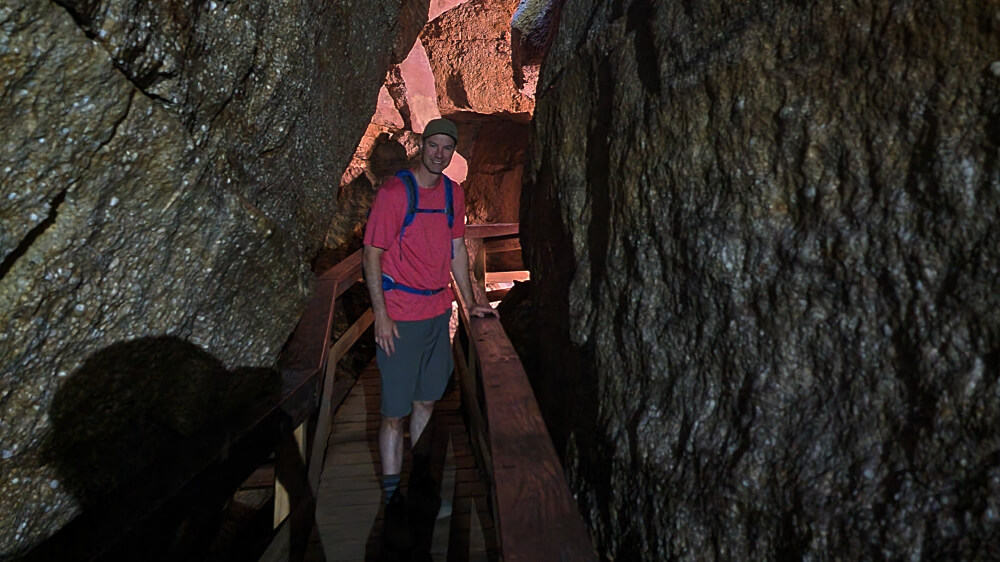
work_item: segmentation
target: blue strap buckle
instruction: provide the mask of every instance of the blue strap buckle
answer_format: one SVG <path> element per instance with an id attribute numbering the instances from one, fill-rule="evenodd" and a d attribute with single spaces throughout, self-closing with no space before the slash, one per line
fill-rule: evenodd
<path id="1" fill-rule="evenodd" d="M 397 282 L 390 276 L 384 273 L 382 275 L 382 287 L 383 291 L 387 291 L 396 289 L 413 294 L 428 296 L 436 294 L 444 290 L 444 287 L 435 289 L 421 289 L 408 286 Z"/>

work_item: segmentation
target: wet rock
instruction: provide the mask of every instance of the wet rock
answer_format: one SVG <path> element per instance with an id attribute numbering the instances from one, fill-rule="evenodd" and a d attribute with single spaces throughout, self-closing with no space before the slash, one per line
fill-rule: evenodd
<path id="1" fill-rule="evenodd" d="M 72 382 L 87 358 L 113 346 L 143 338 L 171 337 L 202 350 L 225 368 L 272 366 L 310 291 L 309 265 L 338 209 L 335 185 L 365 128 L 390 59 L 400 1 L 373 13 L 366 2 L 339 3 L 337 7 L 289 0 L 274 2 L 96 2 L 67 0 L 61 3 L 14 1 L 0 6 L 0 58 L 4 74 L 0 126 L 3 130 L 0 250 L 0 421 L 0 558 L 27 549 L 79 514 L 81 500 L 68 490 L 44 449 L 53 432 L 51 406 L 59 390 Z M 194 415 L 176 426 L 188 432 L 204 418 Z M 129 422 L 108 418 L 109 425 Z"/>
<path id="2" fill-rule="evenodd" d="M 846 6 L 785 2 L 579 2 L 565 9 L 539 81 L 531 170 L 521 203 L 523 253 L 532 273 L 532 304 L 539 341 L 534 383 L 566 460 L 573 486 L 602 551 L 615 560 L 705 560 L 846 559 L 995 560 L 1000 521 L 1000 460 L 996 431 L 1000 423 L 1000 244 L 1000 81 L 991 70 L 1000 33 L 996 7 L 973 1 L 919 3 L 871 0 Z"/>

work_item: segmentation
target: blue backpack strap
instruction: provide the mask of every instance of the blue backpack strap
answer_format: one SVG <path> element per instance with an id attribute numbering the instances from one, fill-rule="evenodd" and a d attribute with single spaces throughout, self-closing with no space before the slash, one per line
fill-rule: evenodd
<path id="1" fill-rule="evenodd" d="M 408 202 L 407 210 L 400 233 L 401 240 L 406 228 L 413 222 L 418 205 L 419 191 L 416 180 L 412 173 L 408 168 L 397 172 L 395 175 L 402 180 L 406 187 Z"/>
<path id="2" fill-rule="evenodd" d="M 447 215 L 449 229 L 452 228 L 454 223 L 453 187 L 452 181 L 446 175 L 442 174 L 445 187 L 446 206 L 445 210 Z"/>
<path id="3" fill-rule="evenodd" d="M 454 246 L 452 242 L 450 233 L 454 223 L 453 187 L 451 180 L 446 175 L 442 174 L 445 187 L 446 206 L 445 210 L 449 229 L 449 233 L 448 242 L 451 254 L 451 258 L 454 259 Z"/>
<path id="4" fill-rule="evenodd" d="M 400 232 L 400 242 L 406 229 L 412 223 L 417 213 L 445 213 L 447 217 L 447 222 L 450 232 L 454 224 L 454 206 L 453 183 L 446 175 L 442 174 L 445 190 L 446 205 L 444 209 L 419 209 L 419 188 L 416 180 L 411 171 L 407 169 L 399 170 L 395 175 L 402 180 L 407 189 L 408 205 L 406 214 Z M 447 242 L 450 249 L 451 257 L 454 258 L 454 248 L 449 234 Z"/>
<path id="5" fill-rule="evenodd" d="M 396 281 L 390 276 L 384 273 L 383 272 L 381 285 L 384 292 L 396 289 L 409 293 L 426 296 L 437 294 L 444 290 L 444 288 L 430 289 L 422 289 L 411 287 Z"/>

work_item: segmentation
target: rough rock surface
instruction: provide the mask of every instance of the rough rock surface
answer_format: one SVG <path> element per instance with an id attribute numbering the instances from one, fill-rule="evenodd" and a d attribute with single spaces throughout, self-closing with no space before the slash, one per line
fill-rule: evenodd
<path id="1" fill-rule="evenodd" d="M 464 113 L 453 116 L 463 139 L 462 144 L 466 144 L 465 155 L 468 161 L 468 174 L 466 182 L 466 215 L 469 223 L 506 222 L 517 222 L 519 218 L 519 200 L 530 132 L 530 123 L 473 114 Z"/>
<path id="2" fill-rule="evenodd" d="M 128 388 L 170 388 L 161 381 L 143 387 L 137 367 L 150 360 L 146 346 L 128 342 L 167 341 L 194 356 L 201 352 L 219 364 L 208 371 L 229 374 L 236 367 L 270 367 L 296 321 L 309 288 L 309 265 L 337 208 L 336 185 L 369 118 L 400 27 L 414 34 L 423 24 L 396 25 L 403 0 L 380 4 L 380 11 L 359 0 L 334 4 L 294 0 L 237 2 L 178 0 L 160 2 L 64 0 L 60 2 L 15 0 L 0 7 L 0 128 L 4 131 L 0 162 L 4 186 L 0 198 L 0 427 L 0 557 L 21 551 L 54 532 L 78 513 L 86 497 L 57 467 L 59 439 L 53 439 L 53 403 L 69 404 L 79 392 L 63 396 L 93 372 L 108 385 L 106 398 L 142 395 Z M 174 431 L 190 433 L 212 404 L 180 399 L 194 409 L 162 423 Z M 133 420 L 108 414 L 105 427 L 88 427 L 88 435 L 115 436 Z M 185 381 L 187 364 L 167 352 L 157 357 L 177 367 L 168 376 Z M 184 388 L 188 396 L 216 396 L 210 389 Z M 149 404 L 173 403 L 173 399 L 148 396 Z M 73 404 L 81 409 L 102 407 L 100 402 Z M 93 366 L 103 360 L 117 377 Z"/>
<path id="3" fill-rule="evenodd" d="M 851 3 L 670 1 L 567 2 L 538 86 L 532 164 L 521 207 L 523 250 L 532 274 L 535 333 L 546 335 L 532 366 L 539 395 L 564 452 L 573 485 L 602 552 L 614 560 L 994 560 L 1000 558 L 1000 290 L 1000 8 L 995 2 L 870 0 Z"/>
<path id="4" fill-rule="evenodd" d="M 525 120 L 529 118 L 534 106 L 532 97 L 523 93 L 515 86 L 511 60 L 511 19 L 518 2 L 490 2 L 486 0 L 473 0 L 457 6 L 428 23 L 420 37 L 432 66 L 442 114 L 449 115 L 462 111 L 500 115 L 519 114 Z"/>
<path id="5" fill-rule="evenodd" d="M 511 54 L 513 75 L 516 86 L 532 98 L 537 85 L 539 68 L 548 50 L 558 25 L 559 16 L 564 0 L 521 0 L 511 20 Z"/>

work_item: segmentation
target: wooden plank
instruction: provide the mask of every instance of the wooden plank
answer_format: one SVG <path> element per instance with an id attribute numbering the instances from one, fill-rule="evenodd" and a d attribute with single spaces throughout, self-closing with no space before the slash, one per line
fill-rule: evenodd
<path id="1" fill-rule="evenodd" d="M 261 562 L 287 562 L 289 557 L 289 553 L 291 546 L 291 538 L 290 523 L 285 520 L 279 527 L 265 551 L 258 560 Z"/>
<path id="2" fill-rule="evenodd" d="M 487 253 L 495 253 L 511 251 L 521 251 L 521 243 L 519 238 L 515 237 L 513 238 L 489 239 L 483 241 Z"/>
<path id="3" fill-rule="evenodd" d="M 296 445 L 295 449 L 289 448 L 284 448 L 278 452 L 282 454 L 294 454 L 297 458 L 290 460 L 278 458 L 275 468 L 274 493 L 274 518 L 273 527 L 277 528 L 291 512 L 291 499 L 282 481 L 288 477 L 278 471 L 283 467 L 297 467 L 303 465 L 305 454 L 305 423 L 298 426 L 292 434 Z"/>
<path id="4" fill-rule="evenodd" d="M 519 233 L 519 223 L 491 223 L 487 224 L 472 224 L 466 225 L 466 231 L 465 235 L 466 239 L 483 238 L 514 235 Z"/>
<path id="5" fill-rule="evenodd" d="M 499 289 L 488 291 L 486 291 L 486 299 L 491 303 L 495 302 L 500 301 L 509 293 L 510 289 L 506 288 L 507 289 Z"/>
<path id="6" fill-rule="evenodd" d="M 274 465 L 268 464 L 257 468 L 241 485 L 241 489 L 267 488 L 271 488 L 274 482 Z"/>
<path id="7" fill-rule="evenodd" d="M 457 337 L 453 348 L 454 356 L 455 373 L 459 382 L 462 398 L 469 421 L 469 431 L 475 438 L 476 452 L 482 460 L 482 464 L 488 472 L 492 464 L 489 454 L 488 439 L 486 432 L 486 423 L 478 401 L 477 379 L 475 373 L 468 372 L 468 363 Z"/>
<path id="8" fill-rule="evenodd" d="M 281 362 L 283 369 L 312 370 L 319 372 L 326 361 L 331 332 L 335 299 L 352 286 L 361 274 L 362 262 L 362 252 L 358 250 L 346 259 L 324 272 L 316 279 L 314 292 L 283 354 Z"/>
<path id="9" fill-rule="evenodd" d="M 277 404 L 272 404 L 270 410 L 266 413 L 278 412 L 287 417 L 292 424 L 297 425 L 306 420 L 316 408 L 319 390 L 320 379 L 318 370 L 302 370 L 282 369 L 282 397 Z"/>
<path id="10" fill-rule="evenodd" d="M 333 367 L 341 360 L 346 353 L 373 322 L 374 319 L 373 310 L 369 307 L 341 336 L 330 349 L 328 368 Z"/>
<path id="11" fill-rule="evenodd" d="M 304 459 L 304 438 L 305 428 L 303 423 L 293 432 L 283 436 L 277 450 L 275 472 L 277 481 L 287 492 L 287 514 L 279 514 L 278 499 L 275 499 L 275 526 L 276 532 L 271 543 L 260 560 L 270 562 L 281 560 L 295 562 L 303 559 L 311 532 L 314 526 L 314 517 L 316 502 L 314 492 L 309 486 Z"/>
<path id="12" fill-rule="evenodd" d="M 530 271 L 524 270 L 520 270 L 516 271 L 492 272 L 487 272 L 485 276 L 486 284 L 497 283 L 511 283 L 515 281 L 525 281 L 530 279 Z"/>

